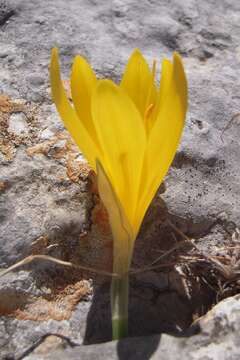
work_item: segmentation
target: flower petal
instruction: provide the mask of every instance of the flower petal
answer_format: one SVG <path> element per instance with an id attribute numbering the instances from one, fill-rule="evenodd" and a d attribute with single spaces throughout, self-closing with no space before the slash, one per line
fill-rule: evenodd
<path id="1" fill-rule="evenodd" d="M 87 130 L 93 141 L 98 144 L 95 127 L 92 120 L 91 111 L 91 98 L 93 90 L 96 86 L 97 82 L 97 79 L 94 72 L 90 66 L 84 58 L 80 56 L 76 56 L 72 67 L 71 82 L 71 89 L 73 102 L 78 116 L 81 121 Z"/>
<path id="2" fill-rule="evenodd" d="M 169 88 L 171 84 L 173 71 L 173 64 L 167 59 L 163 59 L 162 64 L 162 70 L 160 86 L 159 95 L 159 100 L 160 106 L 164 104 L 163 103 L 165 100 L 168 93 Z"/>
<path id="3" fill-rule="evenodd" d="M 140 188 L 141 199 L 139 203 L 138 212 L 136 216 L 140 222 L 160 185 L 164 178 L 175 155 L 182 131 L 184 126 L 184 122 L 187 109 L 187 83 L 183 67 L 180 56 L 176 53 L 174 53 L 173 69 L 170 83 L 164 90 L 164 101 L 162 101 L 160 110 L 156 121 L 149 136 L 143 172 L 145 175 L 146 182 L 143 181 Z"/>
<path id="4" fill-rule="evenodd" d="M 62 84 L 58 59 L 58 52 L 56 48 L 53 48 L 51 56 L 50 73 L 50 77 L 52 94 L 52 98 L 61 117 L 67 129 L 70 133 L 72 137 L 83 153 L 89 162 L 91 166 L 95 169 L 96 168 L 95 161 L 96 157 L 99 157 L 99 152 L 94 143 L 90 137 L 86 129 L 78 117 L 76 113 L 69 102 Z"/>
<path id="5" fill-rule="evenodd" d="M 154 83 L 152 74 L 147 63 L 138 49 L 135 49 L 130 58 L 127 65 L 124 73 L 122 79 L 120 86 L 126 91 L 135 104 L 143 118 L 148 107 L 153 98 L 156 96 L 156 88 Z"/>
<path id="6" fill-rule="evenodd" d="M 114 251 L 113 262 L 113 271 L 119 274 L 123 274 L 128 271 L 130 264 L 134 241 L 135 240 L 131 226 L 119 201 L 112 185 L 100 162 L 97 159 L 97 174 L 98 190 L 102 201 L 108 212 L 110 224 L 113 236 L 114 241 L 113 246 Z"/>
<path id="7" fill-rule="evenodd" d="M 133 220 L 136 205 L 141 171 L 146 143 L 145 129 L 139 113 L 130 98 L 117 86 L 112 82 L 108 80 L 100 80 L 92 97 L 92 113 L 94 122 L 99 140 L 105 159 L 102 164 L 123 207 L 130 222 L 134 221 Z"/>
<path id="8" fill-rule="evenodd" d="M 162 60 L 162 72 L 161 77 L 160 88 L 155 97 L 155 102 L 153 107 L 150 112 L 149 116 L 146 119 L 146 127 L 148 134 L 149 135 L 153 126 L 155 123 L 158 117 L 159 112 L 161 108 L 164 104 L 164 102 L 168 93 L 169 86 L 171 85 L 173 64 L 167 59 Z"/>

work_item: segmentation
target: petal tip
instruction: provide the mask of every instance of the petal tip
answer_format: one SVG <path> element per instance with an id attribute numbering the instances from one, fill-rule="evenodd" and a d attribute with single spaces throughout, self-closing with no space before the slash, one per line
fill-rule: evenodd
<path id="1" fill-rule="evenodd" d="M 138 57 L 143 58 L 142 52 L 141 52 L 139 48 L 135 48 L 132 53 L 130 57 Z"/>
<path id="2" fill-rule="evenodd" d="M 179 53 L 175 52 L 174 51 L 173 58 L 173 69 L 174 67 L 173 74 L 174 78 L 177 86 L 181 95 L 182 101 L 184 106 L 185 112 L 185 114 L 187 110 L 188 96 L 188 89 L 187 80 L 183 64 L 182 59 Z"/>
<path id="3" fill-rule="evenodd" d="M 58 57 L 58 48 L 57 47 L 53 47 L 51 51 L 51 58 L 53 59 Z"/>
<path id="4" fill-rule="evenodd" d="M 182 58 L 180 54 L 178 52 L 174 51 L 173 54 L 173 61 L 179 64 L 181 64 L 182 68 L 183 67 Z"/>
<path id="5" fill-rule="evenodd" d="M 117 91 L 119 87 L 112 81 L 108 79 L 101 79 L 103 80 L 99 80 L 97 85 L 96 87 L 96 91 L 108 91 L 110 90 Z"/>

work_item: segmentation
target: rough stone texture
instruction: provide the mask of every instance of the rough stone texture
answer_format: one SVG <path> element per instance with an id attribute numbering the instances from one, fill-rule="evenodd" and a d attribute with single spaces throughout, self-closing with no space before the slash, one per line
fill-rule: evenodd
<path id="1" fill-rule="evenodd" d="M 87 57 L 101 77 L 106 76 L 119 79 L 123 67 L 133 47 L 139 46 L 150 61 L 154 58 L 161 59 L 163 55 L 171 56 L 172 50 L 177 50 L 183 54 L 190 87 L 190 108 L 182 144 L 167 181 L 167 190 L 164 196 L 169 211 L 180 218 L 182 229 L 200 240 L 218 225 L 218 231 L 222 236 L 229 231 L 229 226 L 237 226 L 239 219 L 239 168 L 238 164 L 239 136 L 239 128 L 237 119 L 221 139 L 221 132 L 239 108 L 239 56 L 238 41 L 240 33 L 239 26 L 239 6 L 237 1 L 203 1 L 198 6 L 193 0 L 181 4 L 177 1 L 166 2 L 150 1 L 136 3 L 132 1 L 114 1 L 98 4 L 93 1 L 86 2 L 72 1 L 68 3 L 62 0 L 42 2 L 24 0 L 8 2 L 16 13 L 2 26 L 0 47 L 7 49 L 7 56 L 3 56 L 0 77 L 1 90 L 11 96 L 22 97 L 35 101 L 42 101 L 38 136 L 42 139 L 52 136 L 50 131 L 56 132 L 61 123 L 55 115 L 53 107 L 46 104 L 49 100 L 48 66 L 50 49 L 55 45 L 59 46 L 65 77 L 69 76 L 68 69 L 74 55 L 80 53 Z M 34 165 L 42 175 L 41 165 L 47 174 L 65 171 L 58 166 L 55 170 L 55 161 L 36 158 L 31 162 L 20 150 L 15 161 L 7 166 L 4 172 L 17 174 L 20 162 L 23 176 L 32 180 Z M 41 228 L 44 221 L 39 206 L 34 221 L 23 222 L 21 226 L 18 219 L 13 222 L 17 235 L 12 236 L 10 228 L 7 235 L 11 234 L 11 242 L 17 237 L 15 245 L 25 243 L 43 233 Z M 7 212 L 13 216 L 10 202 L 6 201 L 5 218 Z M 29 233 L 23 241 L 22 237 L 24 233 Z M 19 178 L 22 187 L 27 188 Z M 36 220 L 40 214 L 42 221 Z M 55 126 L 51 125 L 54 117 Z M 52 197 L 52 191 L 47 196 Z M 47 203 L 45 198 L 42 203 Z M 46 192 L 42 189 L 41 194 Z"/>
<path id="2" fill-rule="evenodd" d="M 1 1 L 0 4 L 0 25 L 3 25 L 14 13 L 14 7 L 12 7 L 9 3 L 5 1 Z"/>
<path id="3" fill-rule="evenodd" d="M 73 286 L 65 287 L 64 292 L 60 292 L 54 294 L 53 285 L 47 276 L 43 273 L 38 274 L 38 283 L 36 275 L 33 276 L 26 271 L 20 271 L 17 278 L 15 274 L 8 274 L 1 279 L 0 288 L 0 312 L 2 316 L 0 318 L 0 332 L 1 336 L 0 345 L 0 359 L 15 358 L 19 358 L 42 342 L 45 337 L 50 334 L 55 334 L 62 339 L 66 338 L 70 344 L 81 345 L 84 339 L 86 328 L 86 320 L 90 307 L 91 302 L 89 297 L 90 291 L 88 282 L 84 280 L 77 283 Z M 58 279 L 58 285 L 62 286 L 61 281 Z"/>
<path id="4" fill-rule="evenodd" d="M 12 114 L 9 120 L 9 122 L 8 131 L 13 133 L 17 135 L 20 135 L 24 133 L 28 132 L 28 127 L 26 119 L 26 116 L 22 113 L 15 113 L 17 114 Z"/>
<path id="5" fill-rule="evenodd" d="M 83 159 L 65 131 L 50 98 L 48 70 L 50 51 L 53 46 L 59 47 L 64 78 L 68 79 L 73 56 L 80 53 L 90 61 L 99 76 L 119 80 L 125 64 L 133 48 L 139 47 L 150 62 L 155 58 L 170 57 L 175 49 L 182 54 L 189 82 L 189 110 L 183 140 L 165 182 L 166 191 L 152 204 L 137 242 L 133 268 L 151 263 L 164 251 L 169 249 L 181 236 L 163 223 L 166 218 L 171 220 L 182 232 L 195 239 L 196 246 L 206 254 L 221 255 L 221 247 L 239 243 L 239 222 L 240 184 L 239 149 L 240 127 L 239 117 L 235 117 L 224 133 L 223 131 L 240 107 L 240 5 L 238 0 L 167 1 L 151 0 L 142 1 L 128 0 L 99 1 L 61 0 L 0 0 L 0 90 L 4 95 L 0 97 L 0 267 L 4 268 L 30 254 L 45 254 L 107 270 L 111 270 L 111 241 L 105 213 L 94 191 L 94 181 Z M 98 279 L 91 283 L 87 274 L 62 269 L 51 264 L 38 262 L 18 273 L 14 273 L 0 280 L 1 357 L 17 359 L 29 352 L 48 334 L 54 336 L 45 345 L 53 349 L 70 344 L 92 343 L 110 339 L 108 286 L 98 287 Z M 144 335 L 185 330 L 190 324 L 193 316 L 201 315 L 215 300 L 215 292 L 205 295 L 207 285 L 192 292 L 200 295 L 191 301 L 187 293 L 183 268 L 175 267 L 170 273 L 159 270 L 146 273 L 133 279 L 130 306 L 130 335 Z M 227 333 L 221 328 L 221 343 L 215 336 L 214 330 L 186 340 L 162 335 L 158 352 L 183 358 L 201 358 L 220 359 L 228 351 L 229 359 L 237 359 L 237 317 L 234 321 L 233 304 L 240 304 L 237 298 L 223 303 L 221 308 L 227 319 L 231 312 L 232 325 Z M 128 339 L 118 344 L 114 343 L 70 350 L 72 356 L 97 356 L 100 352 L 113 359 L 120 350 L 122 358 L 135 355 L 124 355 L 128 349 L 137 349 L 146 356 L 159 346 L 159 336 L 147 339 Z M 59 319 L 59 309 L 63 303 L 63 318 Z M 235 267 L 240 255 L 235 254 Z"/>
<path id="6" fill-rule="evenodd" d="M 194 360 L 201 360 L 205 359 L 212 360 L 237 360 L 239 356 L 240 339 L 239 341 L 240 300 L 239 295 L 234 298 L 229 298 L 223 301 L 216 306 L 194 326 L 200 325 L 200 333 L 189 338 L 174 337 L 164 334 L 157 336 L 126 339 L 116 342 L 111 342 L 100 345 L 96 345 L 75 347 L 69 347 L 65 350 L 54 351 L 47 356 L 40 354 L 43 349 L 35 349 L 34 353 L 24 358 L 26 360 L 44 360 L 42 359 L 53 360 L 68 359 L 75 360 L 80 359 L 82 360 L 93 359 L 116 360 L 114 359 L 143 360 L 147 359 L 156 360 L 162 358 L 166 360 L 179 360 L 183 359 Z"/>

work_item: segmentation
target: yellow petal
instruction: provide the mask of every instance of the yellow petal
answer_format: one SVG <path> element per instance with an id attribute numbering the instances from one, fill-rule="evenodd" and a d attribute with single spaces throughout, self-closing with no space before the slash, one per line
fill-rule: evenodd
<path id="1" fill-rule="evenodd" d="M 108 80 L 99 81 L 92 98 L 92 111 L 93 119 L 99 140 L 104 156 L 104 162 L 102 165 L 106 172 L 130 222 L 133 220 L 137 199 L 141 171 L 145 149 L 146 141 L 144 126 L 139 113 L 130 98 L 117 86 L 112 82 Z"/>
<path id="2" fill-rule="evenodd" d="M 160 84 L 159 97 L 159 103 L 162 104 L 165 100 L 167 96 L 168 91 L 171 84 L 173 71 L 173 64 L 167 59 L 163 59 L 162 64 L 162 71 Z"/>
<path id="3" fill-rule="evenodd" d="M 132 253 L 134 241 L 135 239 L 130 225 L 124 211 L 110 182 L 100 162 L 97 160 L 97 174 L 98 190 L 102 201 L 108 212 L 110 224 L 113 236 L 114 243 L 113 244 L 113 271 L 121 275 L 128 271 L 130 264 Z"/>
<path id="4" fill-rule="evenodd" d="M 120 86 L 126 91 L 133 101 L 138 109 L 143 119 L 147 109 L 149 105 L 149 102 L 153 102 L 152 98 L 155 98 L 156 94 L 156 88 L 152 78 L 153 78 L 152 74 L 147 63 L 138 49 L 135 49 L 130 58 L 126 67 Z M 151 92 L 151 97 L 148 96 Z"/>
<path id="5" fill-rule="evenodd" d="M 140 223 L 150 203 L 164 178 L 175 155 L 182 131 L 184 126 L 184 122 L 187 109 L 187 83 L 183 67 L 180 56 L 176 53 L 174 53 L 174 59 L 171 80 L 169 85 L 164 93 L 164 100 L 161 104 L 159 115 L 151 131 L 148 141 L 143 173 L 145 174 L 146 181 L 142 183 L 140 193 L 141 198 L 136 217 Z"/>
<path id="6" fill-rule="evenodd" d="M 51 56 L 50 73 L 50 77 L 52 94 L 52 98 L 61 117 L 63 121 L 65 126 L 70 133 L 72 137 L 83 153 L 89 162 L 91 166 L 95 169 L 95 160 L 97 156 L 99 157 L 98 151 L 95 144 L 90 137 L 86 129 L 78 117 L 76 113 L 69 102 L 62 84 L 58 59 L 58 52 L 56 48 L 53 48 Z"/>
<path id="7" fill-rule="evenodd" d="M 165 101 L 172 78 L 172 72 L 173 66 L 171 62 L 167 59 L 162 60 L 162 69 L 160 87 L 159 91 L 157 94 L 155 98 L 155 102 L 154 106 L 150 109 L 150 114 L 147 114 L 146 121 L 146 127 L 148 135 L 151 131 L 152 128 L 155 123 L 159 113 L 159 111 L 163 105 L 164 101 Z"/>
<path id="8" fill-rule="evenodd" d="M 93 141 L 98 145 L 98 141 L 96 135 L 96 131 L 92 120 L 91 111 L 91 98 L 93 90 L 97 83 L 97 79 L 94 72 L 89 65 L 85 59 L 80 56 L 76 56 L 72 68 L 71 81 L 71 85 L 72 97 L 75 109 L 79 118 L 87 130 Z"/>

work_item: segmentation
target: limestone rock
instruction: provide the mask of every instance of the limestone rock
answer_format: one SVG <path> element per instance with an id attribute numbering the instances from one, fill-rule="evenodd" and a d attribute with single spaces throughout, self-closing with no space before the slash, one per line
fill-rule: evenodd
<path id="1" fill-rule="evenodd" d="M 239 356 L 239 339 L 240 299 L 238 294 L 238 296 L 224 300 L 215 307 L 200 320 L 200 333 L 188 338 L 173 337 L 165 334 L 148 337 L 131 338 L 121 340 L 98 345 L 83 346 L 70 348 L 70 346 L 65 350 L 54 351 L 45 357 L 41 356 L 36 350 L 34 354 L 28 356 L 23 359 L 30 360 L 56 360 L 67 359 L 71 360 L 84 359 L 103 359 L 108 360 L 127 359 L 142 360 L 147 359 L 156 360 L 160 358 L 167 360 L 179 360 L 183 359 L 190 360 L 200 360 L 204 359 L 215 360 L 236 360 Z"/>
<path id="2" fill-rule="evenodd" d="M 51 47 L 59 47 L 62 75 L 67 85 L 70 74 L 70 65 L 74 56 L 79 53 L 88 59 L 99 77 L 119 81 L 125 65 L 133 48 L 140 48 L 151 65 L 153 59 L 171 58 L 173 50 L 177 50 L 182 56 L 189 83 L 189 110 L 182 142 L 165 182 L 166 191 L 160 191 L 148 212 L 137 241 L 133 264 L 133 269 L 146 267 L 187 237 L 195 239 L 194 244 L 205 258 L 198 264 L 200 275 L 194 274 L 194 287 L 189 286 L 188 276 L 193 270 L 187 261 L 175 267 L 161 268 L 133 277 L 130 306 L 132 315 L 139 322 L 131 322 L 131 336 L 135 334 L 143 337 L 126 339 L 120 342 L 70 348 L 85 343 L 110 340 L 109 303 L 107 288 L 99 287 L 105 278 L 94 277 L 93 285 L 89 279 L 91 274 L 62 268 L 47 262 L 37 262 L 0 280 L 0 342 L 2 358 L 16 360 L 23 356 L 33 359 L 47 359 L 45 348 L 52 347 L 51 359 L 59 358 L 53 352 L 59 347 L 67 347 L 67 351 L 59 353 L 64 358 L 115 358 L 157 358 L 161 355 L 165 359 L 223 359 L 226 353 L 230 359 L 238 359 L 238 298 L 231 298 L 221 303 L 204 319 L 202 333 L 190 338 L 178 338 L 168 335 L 145 336 L 163 332 L 186 331 L 194 318 L 203 314 L 216 299 L 232 295 L 234 291 L 222 287 L 220 292 L 215 280 L 209 285 L 203 273 L 212 275 L 205 256 L 224 256 L 228 273 L 237 268 L 239 256 L 236 249 L 239 244 L 240 169 L 239 164 L 240 110 L 240 5 L 238 0 L 139 1 L 131 0 L 96 1 L 62 0 L 5 0 L 0 3 L 0 96 L 0 268 L 5 268 L 31 254 L 46 254 L 69 261 L 111 271 L 111 238 L 106 213 L 97 197 L 93 175 L 66 131 L 51 101 L 49 83 L 49 62 Z M 33 319 L 34 314 L 48 314 L 51 309 L 54 317 Z M 62 303 L 66 318 L 58 320 Z M 86 281 L 90 290 L 83 297 L 82 292 Z M 218 272 L 220 288 L 224 282 L 224 276 Z M 176 259 L 171 257 L 164 258 L 167 264 Z M 56 306 L 56 295 L 62 300 Z M 172 309 L 178 309 L 178 318 Z M 39 342 L 44 345 L 37 351 Z"/>

